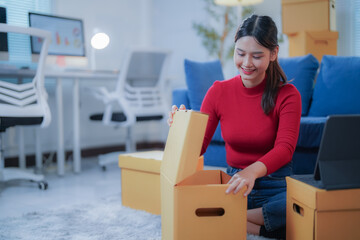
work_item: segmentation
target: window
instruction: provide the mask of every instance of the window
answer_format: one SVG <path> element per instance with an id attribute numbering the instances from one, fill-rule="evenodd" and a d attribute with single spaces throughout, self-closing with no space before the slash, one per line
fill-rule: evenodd
<path id="1" fill-rule="evenodd" d="M 46 13 L 48 14 L 52 12 L 52 7 L 51 0 L 0 0 L 0 6 L 5 7 L 7 16 L 7 23 L 11 25 L 22 26 L 28 27 L 28 12 L 33 12 Z M 30 39 L 26 36 L 22 36 L 18 34 L 8 34 L 9 52 L 9 63 L 20 64 L 31 64 L 31 58 Z"/>
<path id="2" fill-rule="evenodd" d="M 337 31 L 339 32 L 338 49 L 338 55 L 343 56 L 360 56 L 360 0 L 337 0 L 336 3 L 336 11 Z"/>

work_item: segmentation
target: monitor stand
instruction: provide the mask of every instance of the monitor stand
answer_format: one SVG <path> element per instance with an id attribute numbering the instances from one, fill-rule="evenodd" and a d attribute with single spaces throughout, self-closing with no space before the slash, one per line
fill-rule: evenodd
<path id="1" fill-rule="evenodd" d="M 83 56 L 66 56 L 48 55 L 46 59 L 46 66 L 50 68 L 63 69 L 71 68 L 76 69 L 89 69 L 89 65 L 87 57 Z M 32 57 L 32 61 L 37 63 L 39 55 L 37 54 L 33 54 Z"/>

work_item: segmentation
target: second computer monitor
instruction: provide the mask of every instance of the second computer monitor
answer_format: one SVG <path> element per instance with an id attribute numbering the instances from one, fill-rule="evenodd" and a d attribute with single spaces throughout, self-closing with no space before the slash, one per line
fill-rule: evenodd
<path id="1" fill-rule="evenodd" d="M 57 16 L 34 13 L 29 12 L 29 23 L 30 27 L 38 28 L 52 32 L 52 40 L 50 45 L 48 55 L 70 56 L 85 56 L 85 47 L 84 34 L 83 23 L 81 19 L 70 18 Z M 31 45 L 32 53 L 35 54 L 39 53 L 42 45 L 40 39 L 33 37 L 31 39 Z"/>

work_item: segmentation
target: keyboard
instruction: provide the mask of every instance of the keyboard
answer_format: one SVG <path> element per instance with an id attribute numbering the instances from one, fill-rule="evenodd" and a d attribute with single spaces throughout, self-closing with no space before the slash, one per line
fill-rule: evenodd
<path id="1" fill-rule="evenodd" d="M 315 187 L 317 188 L 324 189 L 324 186 L 321 180 L 315 180 L 313 174 L 308 174 L 304 175 L 293 175 L 291 176 L 292 178 L 300 181 Z"/>

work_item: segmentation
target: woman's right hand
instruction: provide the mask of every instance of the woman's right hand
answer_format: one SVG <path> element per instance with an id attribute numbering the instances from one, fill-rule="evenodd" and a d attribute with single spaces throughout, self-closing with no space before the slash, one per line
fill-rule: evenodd
<path id="1" fill-rule="evenodd" d="M 167 121 L 168 125 L 171 126 L 173 122 L 173 117 L 176 112 L 178 109 L 179 108 L 175 105 L 173 105 L 171 111 L 169 113 L 169 117 Z M 181 104 L 179 110 L 186 110 L 186 109 L 185 105 Z"/>

